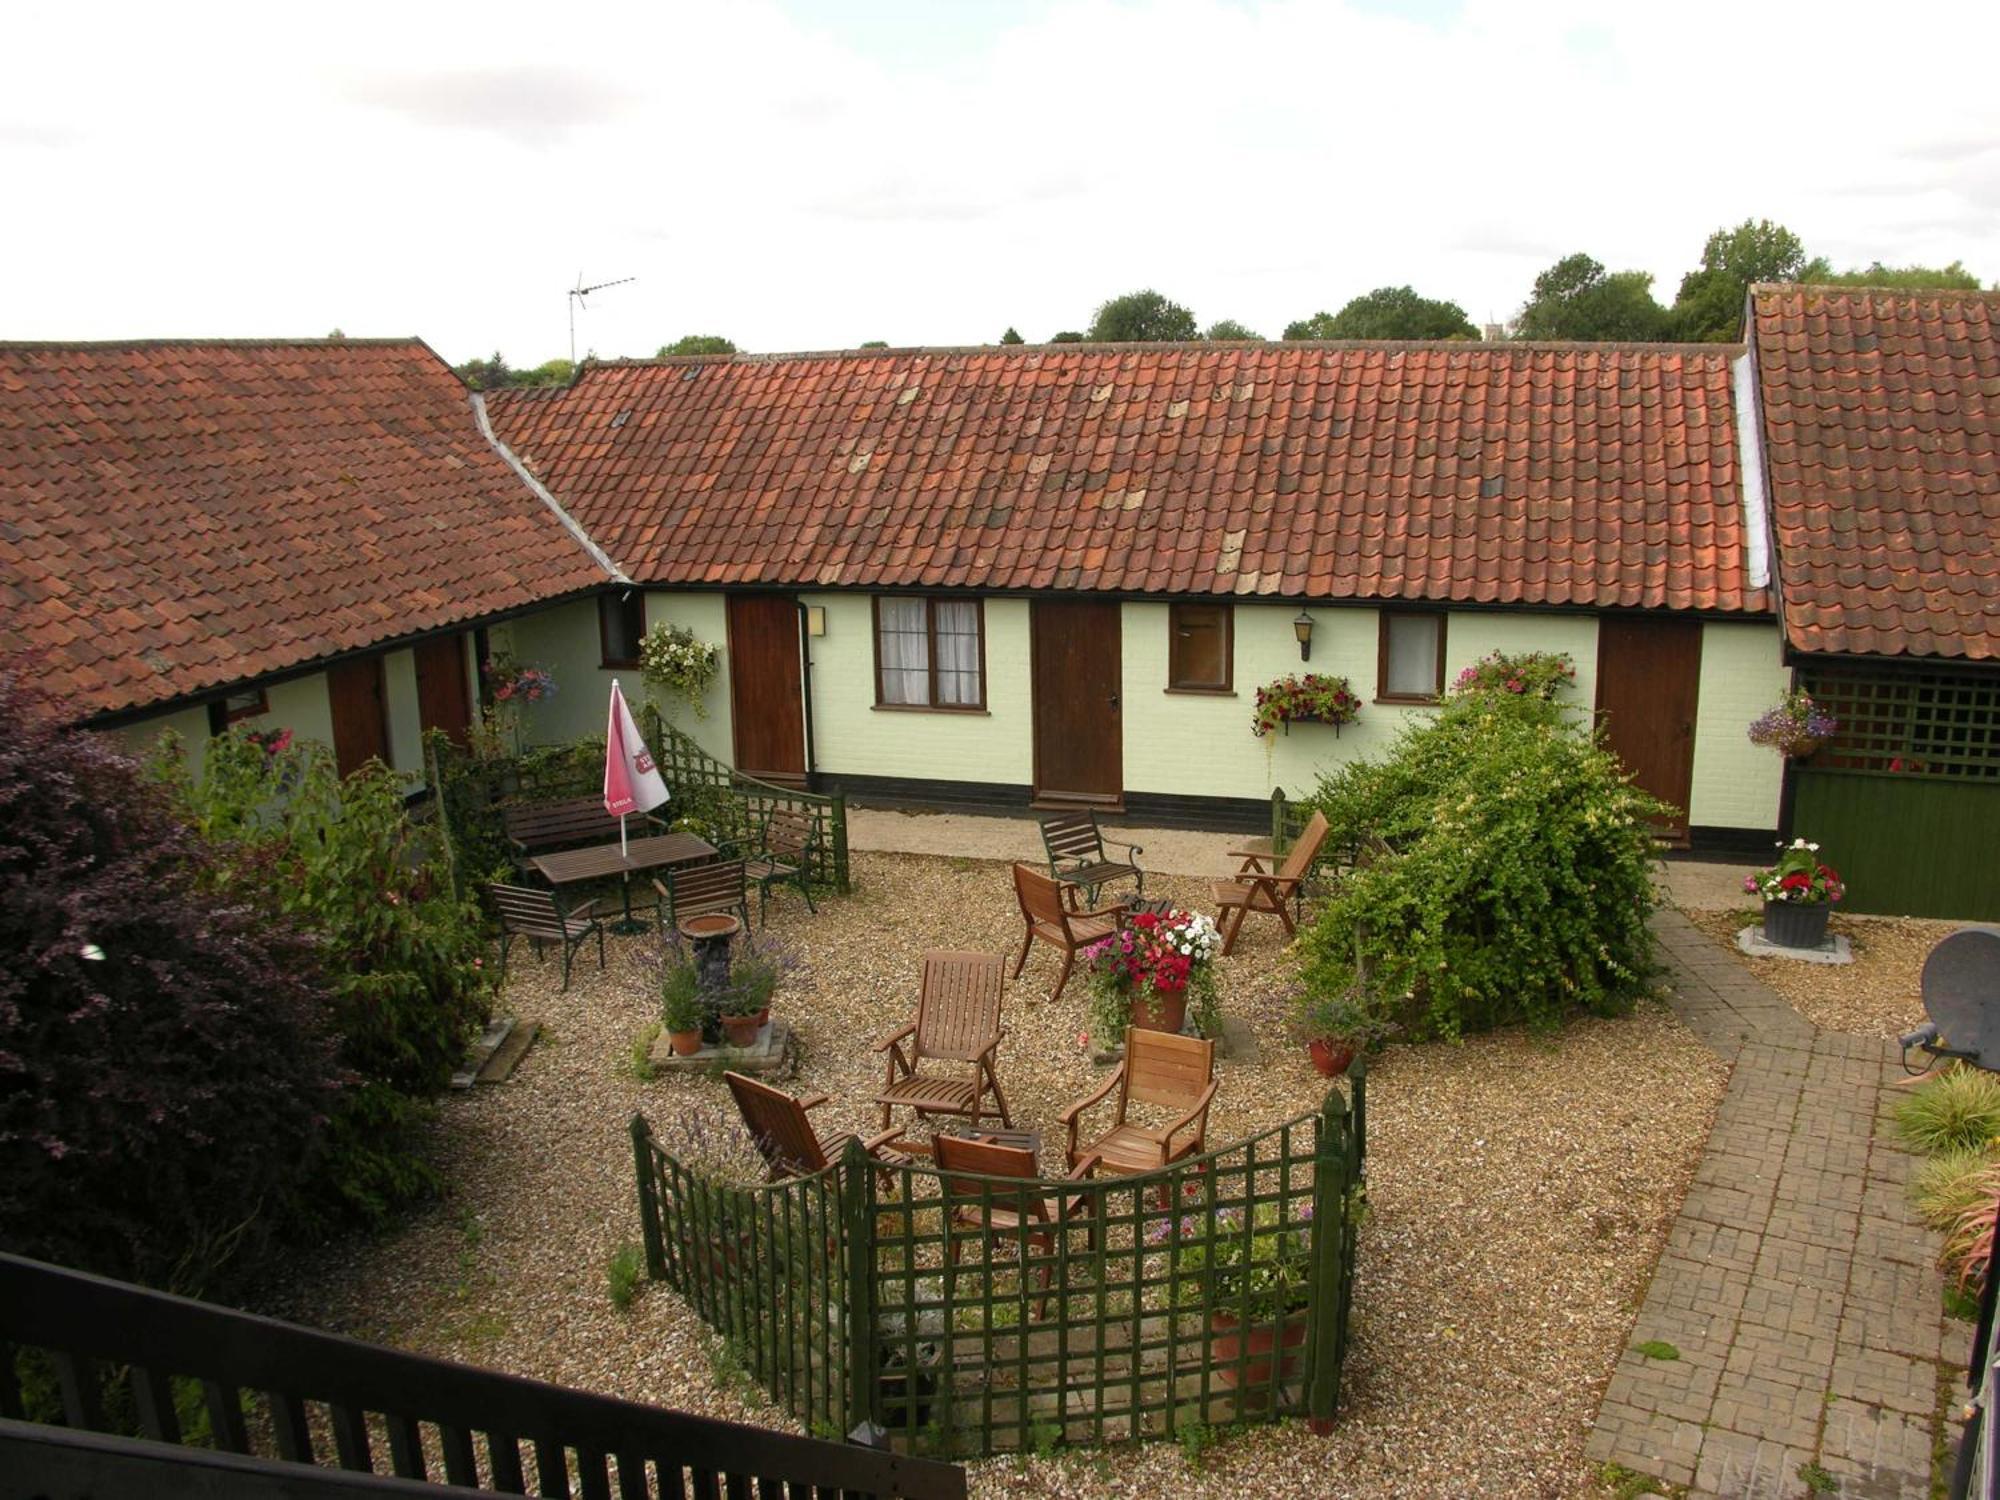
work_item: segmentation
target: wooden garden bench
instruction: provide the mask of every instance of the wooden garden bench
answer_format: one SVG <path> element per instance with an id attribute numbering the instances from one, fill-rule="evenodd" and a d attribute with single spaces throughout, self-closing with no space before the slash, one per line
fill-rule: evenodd
<path id="1" fill-rule="evenodd" d="M 1003 959 L 997 955 L 939 950 L 924 954 L 917 1018 L 875 1043 L 874 1052 L 886 1055 L 884 1087 L 876 1097 L 883 1126 L 888 1126 L 895 1106 L 911 1107 L 918 1117 L 949 1114 L 966 1117 L 975 1129 L 986 1112 L 982 1106 L 989 1091 L 1003 1127 L 1012 1124 L 995 1069 L 995 1051 L 1004 1034 L 1000 1021 L 1003 990 Z M 960 1064 L 955 1073 L 921 1070 L 925 1061 Z"/>
<path id="2" fill-rule="evenodd" d="M 492 882 L 485 887 L 501 922 L 500 976 L 504 982 L 508 954 L 512 941 L 518 937 L 526 938 L 539 961 L 544 943 L 560 945 L 563 959 L 563 990 L 568 988 L 574 951 L 592 935 L 596 935 L 601 971 L 605 965 L 604 930 L 593 901 L 565 912 L 552 891 Z"/>
<path id="3" fill-rule="evenodd" d="M 652 883 L 659 897 L 659 912 L 662 935 L 677 951 L 680 945 L 679 924 L 694 917 L 727 913 L 741 918 L 745 940 L 749 941 L 746 864 L 741 859 L 670 868 L 663 881 L 655 877 Z"/>
<path id="4" fill-rule="evenodd" d="M 1121 1175 L 1155 1171 L 1203 1150 L 1208 1112 L 1216 1091 L 1213 1041 L 1130 1027 L 1125 1034 L 1125 1056 L 1111 1077 L 1091 1094 L 1066 1107 L 1059 1116 L 1067 1130 L 1066 1158 L 1072 1166 L 1094 1156 L 1100 1169 Z M 1117 1090 L 1116 1115 L 1110 1129 L 1079 1150 L 1079 1123 L 1083 1113 L 1112 1093 Z M 1130 1104 L 1137 1102 L 1179 1112 L 1167 1126 L 1152 1129 L 1128 1119 Z"/>
<path id="5" fill-rule="evenodd" d="M 1300 899 L 1300 891 L 1317 858 L 1329 828 L 1323 811 L 1316 811 L 1279 865 L 1270 854 L 1247 849 L 1231 851 L 1242 862 L 1236 874 L 1213 882 L 1214 897 L 1218 906 L 1218 925 L 1223 937 L 1222 954 L 1230 954 L 1245 915 L 1252 911 L 1278 916 L 1288 937 L 1296 933 L 1296 924 L 1287 903 Z"/>
<path id="6" fill-rule="evenodd" d="M 1025 928 L 1023 948 L 1012 977 L 1020 977 L 1034 942 L 1039 939 L 1063 950 L 1063 963 L 1050 998 L 1059 998 L 1072 969 L 1076 952 L 1117 932 L 1129 908 L 1121 904 L 1086 910 L 1078 905 L 1079 887 L 1050 878 L 1027 866 L 1016 863 L 1012 868 L 1016 892 Z"/>
<path id="7" fill-rule="evenodd" d="M 759 854 L 747 862 L 748 878 L 759 887 L 759 925 L 764 922 L 770 888 L 776 884 L 795 883 L 807 902 L 809 911 L 817 914 L 808 879 L 810 858 L 817 835 L 817 821 L 809 814 L 790 808 L 773 808 L 764 819 Z"/>
<path id="8" fill-rule="evenodd" d="M 1042 1292 L 1035 1316 L 1045 1317 L 1055 1261 L 1057 1236 L 1062 1228 L 1084 1227 L 1092 1250 L 1097 1244 L 1096 1193 L 1082 1192 L 1064 1198 L 1045 1196 L 1036 1182 L 1040 1170 L 1035 1153 L 1025 1148 L 942 1134 L 932 1141 L 935 1163 L 941 1174 L 950 1265 L 956 1266 L 968 1232 L 998 1244 L 1025 1245 L 1021 1255 L 1040 1254 L 1039 1281 Z M 1071 1167 L 1066 1181 L 1081 1183 L 1095 1170 L 1098 1158 L 1088 1155 Z M 993 1179 L 1024 1179 L 1033 1185 L 1016 1189 Z"/>
<path id="9" fill-rule="evenodd" d="M 515 804 L 503 807 L 503 828 L 520 858 L 551 851 L 620 841 L 620 820 L 606 811 L 601 797 L 582 797 L 558 800 Z M 666 824 L 646 813 L 631 817 L 627 831 L 648 834 L 665 829 Z"/>
<path id="10" fill-rule="evenodd" d="M 1086 900 L 1095 904 L 1100 887 L 1111 881 L 1130 877 L 1135 883 L 1135 895 L 1143 895 L 1144 871 L 1136 864 L 1136 857 L 1144 852 L 1142 846 L 1117 840 L 1107 841 L 1128 853 L 1126 860 L 1111 860 L 1094 811 L 1085 809 L 1045 818 L 1039 822 L 1052 877 L 1084 888 Z"/>
<path id="11" fill-rule="evenodd" d="M 801 1099 L 734 1071 L 723 1074 L 749 1133 L 768 1166 L 770 1182 L 815 1174 L 836 1163 L 850 1137 L 843 1136 L 830 1143 L 822 1141 L 806 1113 L 829 1100 L 825 1093 Z M 889 1148 L 902 1134 L 900 1128 L 885 1131 L 860 1142 L 869 1155 L 884 1165 L 904 1165 L 910 1158 Z"/>

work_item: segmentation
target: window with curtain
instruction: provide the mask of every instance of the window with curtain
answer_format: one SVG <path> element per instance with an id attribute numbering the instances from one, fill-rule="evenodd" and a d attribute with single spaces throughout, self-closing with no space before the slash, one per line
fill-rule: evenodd
<path id="1" fill-rule="evenodd" d="M 1228 605 L 1176 603 L 1169 605 L 1169 689 L 1189 691 L 1227 691 L 1232 687 L 1231 613 Z"/>
<path id="2" fill-rule="evenodd" d="M 884 706 L 975 709 L 984 707 L 982 611 L 980 601 L 906 596 L 878 596 L 875 602 L 878 703 Z"/>
<path id="3" fill-rule="evenodd" d="M 1445 632 L 1445 618 L 1442 614 L 1387 610 L 1380 615 L 1378 698 L 1386 700 L 1433 702 L 1442 697 Z"/>

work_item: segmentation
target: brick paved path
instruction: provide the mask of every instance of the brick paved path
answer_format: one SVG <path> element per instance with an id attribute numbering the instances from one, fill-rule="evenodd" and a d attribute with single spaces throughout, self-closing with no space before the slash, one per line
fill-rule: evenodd
<path id="1" fill-rule="evenodd" d="M 1887 1118 L 1901 1092 L 1884 1090 L 1902 1072 L 1894 1044 L 1814 1028 L 1677 911 L 1656 918 L 1674 1009 L 1698 1036 L 1736 1064 L 1705 1152 L 1639 1313 L 1629 1344 L 1658 1340 L 1679 1349 L 1678 1359 L 1648 1359 L 1628 1347 L 1606 1392 L 1586 1454 L 1709 1496 L 1755 1499 L 1806 1494 L 1800 1468 L 1815 1463 L 1855 1500 L 1928 1495 L 1941 1371 L 1962 1378 L 1968 1326 L 1943 1319 L 1933 1239 L 1914 1217 L 1905 1188 L 1915 1161 L 1896 1144 Z"/>

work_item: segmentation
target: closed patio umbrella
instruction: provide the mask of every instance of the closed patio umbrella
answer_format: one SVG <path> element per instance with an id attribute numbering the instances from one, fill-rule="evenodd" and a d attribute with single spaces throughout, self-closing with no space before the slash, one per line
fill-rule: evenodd
<path id="1" fill-rule="evenodd" d="M 620 818 L 621 856 L 627 851 L 626 816 L 633 811 L 645 812 L 668 801 L 668 790 L 624 700 L 618 681 L 613 679 L 610 696 L 604 786 L 606 811 Z"/>

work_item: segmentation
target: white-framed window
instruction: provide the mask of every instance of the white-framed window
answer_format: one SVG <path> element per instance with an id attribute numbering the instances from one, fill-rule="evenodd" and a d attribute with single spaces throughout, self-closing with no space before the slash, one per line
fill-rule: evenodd
<path id="1" fill-rule="evenodd" d="M 1377 698 L 1384 701 L 1435 703 L 1442 697 L 1446 627 L 1446 617 L 1443 613 L 1385 609 L 1380 615 Z"/>
<path id="2" fill-rule="evenodd" d="M 982 601 L 931 596 L 883 595 L 874 599 L 877 704 L 882 707 L 976 710 L 985 708 Z"/>

